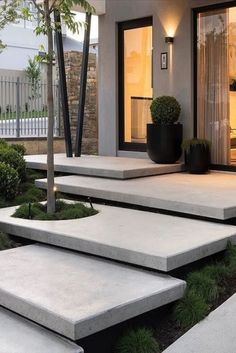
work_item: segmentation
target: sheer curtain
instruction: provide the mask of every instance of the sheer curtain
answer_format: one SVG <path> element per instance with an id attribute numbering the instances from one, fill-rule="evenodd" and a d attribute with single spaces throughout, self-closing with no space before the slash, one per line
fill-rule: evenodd
<path id="1" fill-rule="evenodd" d="M 228 9 L 221 9 L 219 10 L 199 14 L 198 21 L 198 79 L 197 105 L 198 137 L 209 139 L 212 143 L 212 163 L 225 165 L 229 164 L 230 158 L 230 121 L 229 112 L 230 108 L 229 103 L 229 70 L 228 47 L 228 30 L 229 16 Z"/>

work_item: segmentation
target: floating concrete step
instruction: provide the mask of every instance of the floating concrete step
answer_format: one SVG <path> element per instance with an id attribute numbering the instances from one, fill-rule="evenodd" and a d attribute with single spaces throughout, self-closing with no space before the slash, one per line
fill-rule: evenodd
<path id="1" fill-rule="evenodd" d="M 25 319 L 7 310 L 0 308 L 0 349 L 1 353 L 82 353 L 83 349 L 75 344 Z"/>
<path id="2" fill-rule="evenodd" d="M 179 172 L 183 170 L 183 165 L 179 163 L 163 165 L 153 163 L 151 160 L 147 159 L 125 158 L 121 157 L 111 157 L 87 155 L 82 156 L 79 158 L 68 158 L 63 154 L 55 154 L 54 159 L 54 163 L 55 171 L 64 173 L 85 175 L 119 179 L 125 179 L 149 176 L 152 175 L 158 175 Z M 46 161 L 46 155 L 32 155 L 30 156 L 25 156 L 28 168 L 47 170 Z"/>
<path id="3" fill-rule="evenodd" d="M 60 221 L 36 221 L 14 218 L 10 216 L 15 212 L 15 207 L 0 209 L 0 229 L 7 233 L 49 244 L 121 261 L 163 271 L 169 271 L 223 250 L 226 246 L 228 240 L 236 244 L 236 227 L 195 220 L 127 209 L 100 205 L 93 206 L 100 211 L 97 215 L 83 219 Z"/>
<path id="4" fill-rule="evenodd" d="M 194 327 L 163 352 L 164 353 L 235 353 L 236 349 L 236 337 L 235 333 L 236 329 L 236 323 L 235 319 L 236 313 L 236 295 L 234 295 L 214 311 L 205 319 Z"/>
<path id="5" fill-rule="evenodd" d="M 184 173 L 180 173 L 150 177 L 127 180 L 109 180 L 101 178 L 95 178 L 80 176 L 71 176 L 59 177 L 55 179 L 56 184 L 59 190 L 66 193 L 77 195 L 81 195 L 143 206 L 195 215 L 223 220 L 236 217 L 236 174 L 212 172 L 206 175 L 196 175 Z M 36 180 L 36 185 L 42 188 L 46 188 L 46 180 Z"/>
<path id="6" fill-rule="evenodd" d="M 1 280 L 0 285 L 0 305 L 5 307 L 73 340 L 77 340 L 138 315 L 179 299 L 184 294 L 185 282 L 168 276 L 150 272 L 90 256 L 80 254 L 47 246 L 31 245 L 5 251 L 0 253 Z"/>

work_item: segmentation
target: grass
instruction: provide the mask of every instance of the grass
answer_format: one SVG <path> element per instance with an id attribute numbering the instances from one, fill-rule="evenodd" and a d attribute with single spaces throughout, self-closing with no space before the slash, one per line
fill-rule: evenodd
<path id="1" fill-rule="evenodd" d="M 138 328 L 136 329 L 131 329 L 126 332 L 118 341 L 115 349 L 115 353 L 159 353 L 160 351 L 159 345 L 153 334 L 152 330 L 151 330 L 147 328 Z"/>
<path id="2" fill-rule="evenodd" d="M 94 215 L 98 213 L 98 211 L 90 207 L 88 207 L 81 203 L 77 203 L 69 204 L 63 201 L 57 200 L 56 203 L 56 212 L 52 214 L 47 213 L 47 209 L 46 204 L 37 203 L 29 204 L 23 204 L 17 209 L 13 215 L 13 217 L 18 218 L 30 219 L 35 220 L 62 220 L 77 219 L 87 217 Z"/>
<path id="3" fill-rule="evenodd" d="M 0 251 L 9 249 L 14 248 L 20 245 L 20 244 L 15 242 L 15 241 L 10 238 L 10 236 L 2 232 L 0 232 Z"/>

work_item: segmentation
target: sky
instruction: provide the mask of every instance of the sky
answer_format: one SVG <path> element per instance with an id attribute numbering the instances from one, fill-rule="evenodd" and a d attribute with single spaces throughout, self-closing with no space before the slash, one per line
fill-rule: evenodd
<path id="1" fill-rule="evenodd" d="M 98 16 L 92 16 L 91 31 L 90 38 L 93 39 L 98 39 Z M 84 30 L 81 30 L 79 34 L 73 34 L 72 32 L 68 31 L 67 33 L 69 37 L 74 38 L 80 41 L 83 41 L 84 35 Z M 83 13 L 77 13 L 76 15 L 76 19 L 79 21 L 85 21 L 85 14 Z"/>

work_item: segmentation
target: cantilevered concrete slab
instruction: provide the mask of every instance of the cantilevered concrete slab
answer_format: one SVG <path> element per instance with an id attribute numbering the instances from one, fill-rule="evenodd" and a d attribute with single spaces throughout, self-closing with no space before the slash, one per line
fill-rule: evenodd
<path id="1" fill-rule="evenodd" d="M 82 353 L 83 349 L 75 344 L 27 320 L 7 310 L 0 308 L 0 349 L 1 353 Z"/>
<path id="2" fill-rule="evenodd" d="M 205 319 L 194 327 L 163 352 L 164 353 L 235 353 L 236 349 L 236 337 L 235 333 L 236 329 L 236 323 L 235 319 L 236 313 L 236 295 L 234 295 L 214 311 Z"/>
<path id="3" fill-rule="evenodd" d="M 6 251 L 0 253 L 1 280 L 0 285 L 0 305 L 5 307 L 73 340 L 76 340 L 94 333 L 138 315 L 176 300 L 183 295 L 185 286 L 183 281 L 167 276 L 108 261 L 94 257 L 46 246 L 32 245 Z"/>
<path id="4" fill-rule="evenodd" d="M 195 175 L 184 173 L 180 173 L 128 180 L 124 181 L 116 180 L 108 180 L 101 178 L 92 178 L 80 176 L 69 176 L 56 178 L 56 183 L 59 190 L 68 193 L 78 195 L 82 195 L 116 201 L 171 211 L 179 212 L 223 220 L 236 217 L 236 174 L 212 172 L 206 175 Z M 38 180 L 35 185 L 46 189 L 46 180 Z"/>
<path id="5" fill-rule="evenodd" d="M 163 271 L 169 271 L 223 250 L 229 240 L 236 244 L 236 227 L 158 214 L 121 208 L 99 205 L 93 206 L 100 211 L 97 215 L 77 220 L 55 221 L 34 221 L 10 217 L 15 212 L 15 207 L 0 209 L 0 229 L 7 233 L 57 246 L 100 256 Z"/>
<path id="6" fill-rule="evenodd" d="M 150 159 L 142 159 L 118 157 L 110 157 L 89 155 L 85 155 L 79 158 L 68 158 L 63 154 L 55 154 L 54 158 L 55 160 L 55 171 L 72 174 L 76 174 L 109 178 L 120 179 L 125 179 L 164 174 L 179 172 L 183 170 L 183 165 L 179 164 L 162 165 L 153 163 Z M 46 155 L 32 155 L 28 156 L 24 156 L 27 162 L 27 168 L 46 170 Z"/>

